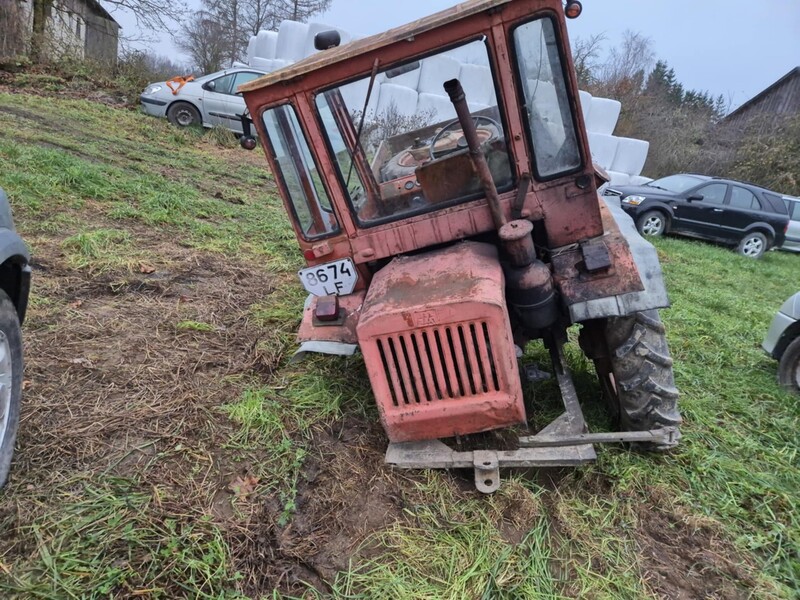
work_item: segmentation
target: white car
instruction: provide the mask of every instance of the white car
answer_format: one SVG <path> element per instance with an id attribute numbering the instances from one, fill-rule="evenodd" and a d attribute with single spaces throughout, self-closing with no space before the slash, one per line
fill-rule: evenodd
<path id="1" fill-rule="evenodd" d="M 249 67 L 235 67 L 200 77 L 184 83 L 173 81 L 150 84 L 140 96 L 142 108 L 147 114 L 158 117 L 166 117 L 174 126 L 185 127 L 199 124 L 205 127 L 222 126 L 240 134 L 242 130 L 241 116 L 246 110 L 244 99 L 236 91 L 240 85 L 264 75 L 267 72 Z"/>
<path id="2" fill-rule="evenodd" d="M 796 252 L 800 252 L 800 198 L 789 196 L 784 196 L 783 199 L 786 204 L 789 214 L 790 220 L 786 234 L 786 239 L 781 248 L 782 249 Z"/>

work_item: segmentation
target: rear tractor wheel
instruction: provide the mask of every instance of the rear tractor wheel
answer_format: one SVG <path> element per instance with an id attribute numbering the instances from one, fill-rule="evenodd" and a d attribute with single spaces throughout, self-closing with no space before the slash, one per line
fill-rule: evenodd
<path id="1" fill-rule="evenodd" d="M 647 431 L 676 426 L 682 422 L 677 403 L 679 394 L 675 386 L 671 359 L 667 343 L 665 329 L 656 310 L 648 310 L 624 317 L 615 317 L 599 322 L 587 330 L 587 341 L 592 350 L 589 356 L 594 360 L 603 390 L 614 416 L 618 418 L 621 431 Z M 679 435 L 673 444 L 634 443 L 637 449 L 652 451 L 666 451 L 675 446 Z"/>

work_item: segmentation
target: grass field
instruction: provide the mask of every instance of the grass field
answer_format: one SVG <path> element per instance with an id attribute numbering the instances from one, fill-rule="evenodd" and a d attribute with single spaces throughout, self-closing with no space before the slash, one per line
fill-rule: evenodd
<path id="1" fill-rule="evenodd" d="M 670 238 L 657 243 L 674 307 L 664 312 L 685 419 L 681 449 L 667 456 L 642 456 L 613 445 L 600 449 L 597 464 L 578 469 L 507 472 L 500 492 L 487 498 L 473 490 L 470 473 L 395 471 L 382 465 L 385 443 L 361 359 L 318 358 L 297 366 L 289 363 L 304 296 L 293 272 L 303 263 L 262 155 L 228 146 L 224 137 L 182 131 L 132 112 L 83 101 L 0 92 L 0 184 L 12 199 L 17 224 L 34 256 L 33 297 L 24 330 L 26 363 L 23 415 L 11 482 L 0 494 L 0 597 L 7 598 L 512 598 L 793 598 L 800 587 L 800 403 L 776 385 L 776 365 L 759 348 L 772 316 L 784 299 L 800 288 L 800 256 L 773 252 L 754 262 L 712 245 Z M 601 428 L 604 422 L 592 369 L 577 350 L 568 354 L 588 415 Z M 546 405 L 553 400 L 551 386 L 534 390 Z"/>

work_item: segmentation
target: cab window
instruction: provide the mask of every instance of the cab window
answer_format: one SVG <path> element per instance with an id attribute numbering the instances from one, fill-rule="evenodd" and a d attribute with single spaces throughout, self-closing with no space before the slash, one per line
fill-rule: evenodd
<path id="1" fill-rule="evenodd" d="M 528 133 L 533 145 L 534 170 L 539 179 L 547 180 L 580 168 L 582 164 L 564 71 L 559 52 L 559 44 L 551 18 L 540 18 L 517 27 L 513 33 L 513 38 L 518 79 L 524 102 L 523 110 L 527 119 Z"/>
<path id="2" fill-rule="evenodd" d="M 322 177 L 316 164 L 301 128 L 294 109 L 291 105 L 284 105 L 264 111 L 263 120 L 266 129 L 268 145 L 277 167 L 277 176 L 291 202 L 295 219 L 302 233 L 303 237 L 310 240 L 328 236 L 339 231 L 339 224 L 331 205 L 329 196 L 322 182 Z"/>
<path id="3" fill-rule="evenodd" d="M 369 76 L 321 91 L 315 100 L 321 124 L 338 167 L 340 180 L 348 195 L 354 213 L 361 226 L 372 226 L 444 208 L 484 196 L 483 190 L 470 165 L 465 139 L 453 105 L 444 88 L 445 81 L 458 79 L 462 85 L 479 140 L 497 188 L 503 192 L 513 184 L 506 133 L 495 89 L 495 81 L 485 37 L 416 60 L 385 66 L 374 79 Z"/>

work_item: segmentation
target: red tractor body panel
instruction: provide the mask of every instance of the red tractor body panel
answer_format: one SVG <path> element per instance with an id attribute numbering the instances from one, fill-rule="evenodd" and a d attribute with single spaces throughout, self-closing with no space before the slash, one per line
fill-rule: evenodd
<path id="1" fill-rule="evenodd" d="M 399 442 L 443 438 L 485 431 L 525 421 L 525 411 L 512 334 L 504 293 L 504 278 L 494 246 L 466 241 L 448 248 L 413 257 L 397 257 L 374 277 L 365 300 L 357 330 L 360 345 L 385 430 L 391 442 Z"/>

